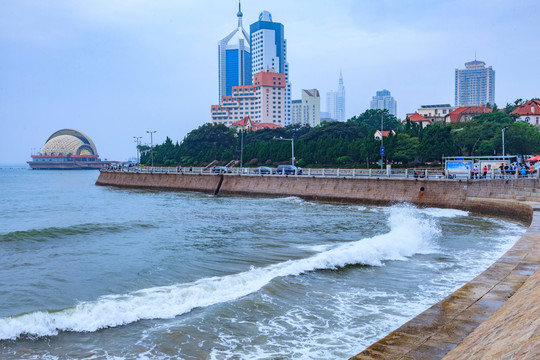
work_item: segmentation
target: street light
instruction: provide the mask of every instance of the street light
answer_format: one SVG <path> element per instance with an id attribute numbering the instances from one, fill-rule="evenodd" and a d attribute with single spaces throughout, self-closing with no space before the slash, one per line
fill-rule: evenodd
<path id="1" fill-rule="evenodd" d="M 291 149 L 292 153 L 291 160 L 291 165 L 293 165 L 293 167 L 295 163 L 294 150 L 294 138 L 287 139 L 282 137 L 276 138 L 277 137 L 273 137 L 273 140 L 284 141 L 291 141 Z"/>
<path id="2" fill-rule="evenodd" d="M 158 131 L 145 131 L 150 134 L 151 138 L 151 171 L 153 172 L 154 159 L 153 148 L 153 133 L 155 133 Z"/>
<path id="3" fill-rule="evenodd" d="M 140 149 L 139 147 L 140 143 L 140 139 L 141 141 L 142 137 L 137 137 L 133 136 L 135 143 L 136 141 L 137 157 L 137 164 L 141 163 L 140 162 Z"/>
<path id="4" fill-rule="evenodd" d="M 384 144 L 383 140 L 384 136 L 383 131 L 383 112 L 381 109 L 381 144 L 380 148 L 381 162 L 381 171 L 383 168 L 383 164 L 384 148 Z"/>
<path id="5" fill-rule="evenodd" d="M 502 154 L 504 159 L 505 153 L 505 142 L 504 138 L 505 132 L 508 128 L 509 127 L 504 127 L 502 130 Z"/>

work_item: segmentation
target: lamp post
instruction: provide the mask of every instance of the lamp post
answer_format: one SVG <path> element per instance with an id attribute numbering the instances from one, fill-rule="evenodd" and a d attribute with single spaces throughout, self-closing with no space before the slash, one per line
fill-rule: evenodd
<path id="1" fill-rule="evenodd" d="M 243 141 L 243 136 L 244 132 L 242 128 L 241 133 L 241 152 L 240 167 L 240 171 L 243 172 Z"/>
<path id="2" fill-rule="evenodd" d="M 142 138 L 143 137 L 139 137 L 133 136 L 135 143 L 136 141 L 137 157 L 137 164 L 141 163 L 140 162 L 140 151 L 139 144 L 140 146 L 140 141 Z"/>
<path id="3" fill-rule="evenodd" d="M 380 149 L 381 161 L 381 171 L 383 168 L 383 164 L 384 148 L 384 144 L 383 140 L 384 136 L 383 131 L 383 112 L 381 109 L 381 145 Z"/>
<path id="4" fill-rule="evenodd" d="M 282 141 L 291 141 L 291 155 L 292 153 L 291 160 L 291 165 L 293 165 L 293 167 L 295 163 L 294 150 L 294 138 L 287 139 L 282 137 L 276 138 L 277 137 L 272 138 L 275 140 Z"/>
<path id="5" fill-rule="evenodd" d="M 505 153 L 505 140 L 504 138 L 505 132 L 508 128 L 509 127 L 504 127 L 502 130 L 502 154 L 504 159 Z"/>
<path id="6" fill-rule="evenodd" d="M 151 171 L 153 172 L 154 159 L 153 148 L 153 133 L 155 133 L 158 131 L 145 131 L 150 134 L 151 138 Z"/>

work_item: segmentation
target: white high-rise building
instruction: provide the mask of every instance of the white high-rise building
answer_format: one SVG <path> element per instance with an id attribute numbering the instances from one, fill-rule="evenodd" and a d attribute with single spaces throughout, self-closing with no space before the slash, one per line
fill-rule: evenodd
<path id="1" fill-rule="evenodd" d="M 370 103 L 370 108 L 373 109 L 381 109 L 379 110 L 387 109 L 390 114 L 396 116 L 397 112 L 397 102 L 391 95 L 390 91 L 385 89 L 376 92 L 376 96 L 372 96 L 372 100 Z"/>
<path id="2" fill-rule="evenodd" d="M 312 127 L 316 126 L 320 124 L 320 92 L 316 89 L 310 89 L 306 90 L 302 90 L 302 95 L 301 100 L 293 100 L 291 108 L 292 116 L 291 122 L 294 124 L 310 125 Z"/>
<path id="3" fill-rule="evenodd" d="M 252 73 L 255 74 L 268 69 L 272 69 L 279 73 L 284 74 L 286 82 L 284 111 L 285 115 L 285 125 L 291 125 L 291 85 L 289 79 L 289 66 L 287 60 L 287 45 L 284 36 L 284 27 L 281 23 L 273 22 L 271 14 L 267 11 L 263 11 L 259 16 L 259 21 L 251 24 L 250 28 L 252 67 Z"/>
<path id="4" fill-rule="evenodd" d="M 330 113 L 331 118 L 342 122 L 346 121 L 345 108 L 345 89 L 343 83 L 343 76 L 340 70 L 340 75 L 338 87 L 338 91 L 331 91 L 327 93 L 327 112 Z"/>

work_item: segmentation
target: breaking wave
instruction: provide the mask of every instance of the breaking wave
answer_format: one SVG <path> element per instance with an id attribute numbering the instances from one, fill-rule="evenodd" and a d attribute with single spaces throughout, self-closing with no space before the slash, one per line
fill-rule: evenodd
<path id="1" fill-rule="evenodd" d="M 194 282 L 167 286 L 149 288 L 126 294 L 103 296 L 94 301 L 82 302 L 73 307 L 59 310 L 40 310 L 0 319 L 0 340 L 13 339 L 23 336 L 37 337 L 57 335 L 59 331 L 92 332 L 104 328 L 119 326 L 145 319 L 166 319 L 190 312 L 193 309 L 235 300 L 260 290 L 274 279 L 279 277 L 294 276 L 318 270 L 330 270 L 352 265 L 379 266 L 390 260 L 404 260 L 416 254 L 435 252 L 433 241 L 440 233 L 440 229 L 430 218 L 422 215 L 418 209 L 407 205 L 399 205 L 391 208 L 389 214 L 389 232 L 384 234 L 338 245 L 307 258 L 286 261 L 261 268 L 252 268 L 244 272 L 226 276 L 205 278 Z M 71 227 L 62 231 L 74 231 Z"/>

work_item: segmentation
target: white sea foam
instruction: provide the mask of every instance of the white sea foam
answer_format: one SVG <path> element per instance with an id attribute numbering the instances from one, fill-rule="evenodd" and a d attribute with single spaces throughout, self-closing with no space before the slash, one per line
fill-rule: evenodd
<path id="1" fill-rule="evenodd" d="M 419 209 L 420 212 L 429 216 L 439 218 L 446 218 L 465 217 L 469 215 L 469 212 L 461 210 L 454 209 L 432 208 L 426 208 L 422 209 Z"/>
<path id="2" fill-rule="evenodd" d="M 143 319 L 167 319 L 186 313 L 195 308 L 204 307 L 237 299 L 257 291 L 277 277 L 293 276 L 321 269 L 332 269 L 355 264 L 378 266 L 389 260 L 403 260 L 415 254 L 433 252 L 432 239 L 441 232 L 433 223 L 418 214 L 418 210 L 412 206 L 400 205 L 391 208 L 389 220 L 391 232 L 344 244 L 304 259 L 286 261 L 263 268 L 252 268 L 246 272 L 220 277 L 205 278 L 195 282 L 168 286 L 149 288 L 127 294 L 103 296 L 95 301 L 82 302 L 73 307 L 56 311 L 37 311 L 0 319 L 0 339 L 15 339 L 22 335 L 41 336 L 54 336 L 60 331 L 91 332 L 104 328 L 127 324 Z"/>

